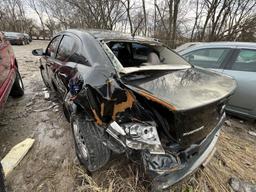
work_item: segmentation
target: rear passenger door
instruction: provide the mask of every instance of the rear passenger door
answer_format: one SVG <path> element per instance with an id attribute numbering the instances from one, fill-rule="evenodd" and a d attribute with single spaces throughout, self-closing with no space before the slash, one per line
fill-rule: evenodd
<path id="1" fill-rule="evenodd" d="M 226 69 L 222 72 L 233 77 L 237 82 L 238 87 L 237 88 L 234 95 L 231 97 L 229 109 L 238 110 L 242 112 L 247 114 L 256 115 L 256 49 L 238 49 L 234 57 L 231 65 Z"/>
<path id="2" fill-rule="evenodd" d="M 71 35 L 65 34 L 67 35 L 64 35 L 61 41 L 57 52 L 56 59 L 56 63 L 57 67 L 55 73 L 55 79 L 58 90 L 61 94 L 64 97 L 67 92 L 70 80 L 71 79 L 77 76 L 79 72 L 77 71 L 82 68 L 83 68 L 84 71 L 88 71 L 86 69 L 88 63 L 83 53 L 81 40 L 76 36 L 75 35 Z"/>

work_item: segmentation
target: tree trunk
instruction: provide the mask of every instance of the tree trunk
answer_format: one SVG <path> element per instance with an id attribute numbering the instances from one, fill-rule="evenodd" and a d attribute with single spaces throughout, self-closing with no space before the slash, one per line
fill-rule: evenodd
<path id="1" fill-rule="evenodd" d="M 145 4 L 145 0 L 142 0 L 142 4 L 144 17 L 144 29 L 145 27 L 144 32 L 145 37 L 147 34 L 147 18 Z"/>

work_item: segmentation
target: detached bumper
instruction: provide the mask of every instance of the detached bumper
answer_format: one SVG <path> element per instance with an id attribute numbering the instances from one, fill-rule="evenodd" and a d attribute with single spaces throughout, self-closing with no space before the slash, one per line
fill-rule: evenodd
<path id="1" fill-rule="evenodd" d="M 191 149 L 186 150 L 179 155 L 185 157 L 180 163 L 179 161 L 179 165 L 175 168 L 170 168 L 170 171 L 166 171 L 161 173 L 157 173 L 158 175 L 153 179 L 152 184 L 152 191 L 157 192 L 155 191 L 160 191 L 167 188 L 180 181 L 187 176 L 193 172 L 201 165 L 209 161 L 215 151 L 215 146 L 219 137 L 220 129 L 222 126 L 226 117 L 225 112 L 221 118 L 221 119 L 217 125 L 207 137 L 200 144 L 192 146 Z M 157 162 L 146 162 L 149 164 L 154 164 Z M 190 155 L 193 153 L 195 155 Z M 195 154 L 195 150 L 197 151 Z"/>

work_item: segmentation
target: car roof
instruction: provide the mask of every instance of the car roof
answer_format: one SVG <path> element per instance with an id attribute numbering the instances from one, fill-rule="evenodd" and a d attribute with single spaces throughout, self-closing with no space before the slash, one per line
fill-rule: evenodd
<path id="1" fill-rule="evenodd" d="M 206 42 L 201 44 L 197 44 L 184 50 L 179 52 L 181 54 L 185 54 L 192 51 L 200 49 L 209 48 L 239 48 L 252 49 L 256 49 L 256 43 L 250 42 L 233 42 L 225 41 L 227 42 L 222 41 L 224 42 Z"/>
<path id="2" fill-rule="evenodd" d="M 16 32 L 4 32 L 4 34 L 16 35 L 20 35 L 22 33 Z"/>
<path id="3" fill-rule="evenodd" d="M 178 52 L 182 51 L 190 47 L 200 44 L 204 43 L 202 42 L 188 42 L 186 43 L 179 45 L 181 46 L 176 47 L 175 51 Z"/>
<path id="4" fill-rule="evenodd" d="M 96 39 L 98 40 L 109 41 L 126 41 L 137 42 L 153 44 L 162 44 L 158 39 L 146 37 L 136 36 L 133 37 L 131 34 L 127 33 L 120 32 L 116 31 L 107 30 L 93 29 L 70 29 L 65 32 L 70 32 L 75 34 L 80 35 L 84 33 L 87 33 L 91 35 Z"/>

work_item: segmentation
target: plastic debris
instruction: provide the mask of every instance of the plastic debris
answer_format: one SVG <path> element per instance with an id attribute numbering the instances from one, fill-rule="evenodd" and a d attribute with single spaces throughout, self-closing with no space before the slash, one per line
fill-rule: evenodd
<path id="1" fill-rule="evenodd" d="M 24 157 L 32 146 L 35 140 L 30 138 L 28 138 L 26 139 L 20 143 L 14 146 L 6 156 L 2 159 L 1 164 L 2 164 L 5 175 L 6 176 L 8 176 L 13 170 L 20 162 Z"/>
<path id="2" fill-rule="evenodd" d="M 43 91 L 44 95 L 44 99 L 47 100 L 51 99 L 50 98 L 50 93 L 47 91 Z"/>
<path id="3" fill-rule="evenodd" d="M 248 133 L 252 136 L 256 136 L 256 132 L 252 131 L 248 131 Z"/>
<path id="4" fill-rule="evenodd" d="M 228 120 L 226 120 L 225 123 L 228 127 L 231 127 L 231 122 Z"/>
<path id="5" fill-rule="evenodd" d="M 232 189 L 236 192 L 256 192 L 256 185 L 250 184 L 246 182 L 240 180 L 240 179 L 232 177 L 231 179 L 230 177 L 229 183 Z"/>

